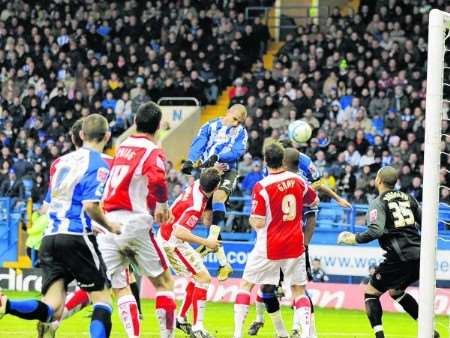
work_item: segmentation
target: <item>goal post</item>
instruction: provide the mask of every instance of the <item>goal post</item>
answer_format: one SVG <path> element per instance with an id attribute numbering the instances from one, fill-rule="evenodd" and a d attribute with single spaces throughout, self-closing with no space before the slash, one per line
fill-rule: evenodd
<path id="1" fill-rule="evenodd" d="M 450 26 L 450 14 L 433 8 L 429 14 L 427 73 L 425 136 L 422 210 L 422 234 L 420 268 L 418 338 L 433 338 L 434 322 L 434 310 L 436 279 L 436 261 L 440 184 L 441 126 L 442 120 L 443 98 L 444 78 L 445 63 L 444 58 L 446 51 L 445 41 L 447 37 L 446 31 Z"/>

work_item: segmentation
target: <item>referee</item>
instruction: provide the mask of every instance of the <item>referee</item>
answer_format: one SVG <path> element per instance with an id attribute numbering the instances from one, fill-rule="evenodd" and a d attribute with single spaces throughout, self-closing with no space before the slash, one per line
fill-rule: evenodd
<path id="1" fill-rule="evenodd" d="M 420 244 L 421 240 L 419 231 L 421 224 L 421 209 L 417 201 L 411 196 L 394 188 L 398 179 L 397 171 L 392 166 L 387 166 L 378 171 L 375 181 L 379 196 L 369 204 L 369 209 L 366 215 L 366 224 L 368 228 L 365 232 L 355 234 L 345 231 L 340 234 L 337 243 L 349 245 L 367 243 L 378 239 L 380 246 L 385 252 L 385 259 L 374 272 L 365 290 L 365 305 L 367 315 L 375 334 L 376 338 L 385 338 L 382 322 L 382 309 L 379 297 L 387 291 L 392 298 L 414 319 L 418 319 L 418 303 L 411 295 L 405 292 L 406 288 L 419 279 Z M 439 333 L 435 331 L 434 338 L 440 337 Z"/>

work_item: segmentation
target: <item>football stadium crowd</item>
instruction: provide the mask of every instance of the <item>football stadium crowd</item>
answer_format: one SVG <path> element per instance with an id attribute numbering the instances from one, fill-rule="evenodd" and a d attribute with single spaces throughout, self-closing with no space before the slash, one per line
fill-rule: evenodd
<path id="1" fill-rule="evenodd" d="M 225 1 L 155 1 L 16 1 L 0 3 L 0 195 L 23 200 L 28 193 L 35 201 L 41 201 L 46 191 L 49 164 L 72 148 L 67 132 L 75 120 L 91 113 L 101 113 L 109 120 L 114 137 L 131 125 L 134 112 L 141 103 L 165 96 L 194 96 L 203 104 L 214 103 L 221 91 L 233 83 L 229 95 L 232 102 L 245 104 L 249 113 L 244 125 L 249 132 L 248 150 L 239 166 L 240 194 L 247 195 L 261 176 L 262 146 L 269 140 L 286 138 L 288 123 L 298 119 L 306 120 L 314 129 L 313 138 L 301 150 L 311 157 L 322 174 L 323 182 L 354 203 L 366 203 L 375 196 L 374 176 L 378 168 L 389 164 L 401 171 L 400 187 L 420 200 L 422 185 L 427 43 L 426 11 L 432 7 L 450 11 L 443 0 L 425 1 L 394 0 L 384 1 L 362 1 L 359 12 L 344 16 L 335 8 L 321 29 L 311 20 L 286 34 L 286 41 L 275 58 L 272 70 L 265 70 L 262 59 L 271 35 L 261 18 L 245 19 L 245 7 L 252 5 L 273 5 L 271 0 Z M 178 196 L 187 179 L 170 166 L 168 182 L 172 196 Z M 449 166 L 449 158 L 443 155 L 441 183 L 449 187 L 450 176 L 445 168 Z M 442 189 L 441 202 L 450 203 L 449 190 Z M 443 138 L 442 150 L 449 152 L 449 142 Z M 449 134 L 449 123 L 443 121 L 443 132 Z M 444 116 L 448 113 L 448 103 L 444 103 Z"/>
<path id="2" fill-rule="evenodd" d="M 132 122 L 133 116 L 140 104 L 149 100 L 157 101 L 161 96 L 194 96 L 203 104 L 215 102 L 218 93 L 243 71 L 248 71 L 256 59 L 262 57 L 269 41 L 269 30 L 258 17 L 251 21 L 245 20 L 244 8 L 251 5 L 271 5 L 274 1 L 266 0 L 232 1 L 164 1 L 30 1 L 0 2 L 0 112 L 1 172 L 0 195 L 23 199 L 26 190 L 21 179 L 33 180 L 31 195 L 34 201 L 41 201 L 47 186 L 48 168 L 52 161 L 72 148 L 67 132 L 75 120 L 91 113 L 99 113 L 108 118 L 114 136 L 120 135 Z"/>

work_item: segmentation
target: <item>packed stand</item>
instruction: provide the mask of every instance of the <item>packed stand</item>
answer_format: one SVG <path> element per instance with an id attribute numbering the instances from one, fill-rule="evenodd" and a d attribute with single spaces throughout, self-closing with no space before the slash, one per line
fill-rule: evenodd
<path id="1" fill-rule="evenodd" d="M 47 186 L 48 168 L 53 160 L 73 149 L 67 132 L 75 120 L 91 113 L 100 113 L 108 118 L 113 136 L 117 136 L 131 124 L 135 111 L 140 104 L 149 100 L 157 101 L 161 96 L 195 96 L 203 104 L 215 102 L 219 92 L 243 71 L 248 71 L 255 60 L 264 54 L 269 36 L 268 28 L 257 18 L 247 21 L 244 14 L 246 5 L 272 5 L 272 0 L 226 1 L 198 1 L 190 0 L 176 1 L 162 0 L 158 1 L 48 1 L 44 3 L 19 1 L 0 3 L 0 16 L 0 196 L 8 196 L 20 201 L 31 196 L 37 202 L 42 201 Z"/>
<path id="2" fill-rule="evenodd" d="M 423 169 L 424 119 L 425 110 L 428 12 L 431 8 L 440 8 L 450 13 L 450 6 L 443 1 L 424 1 L 392 0 L 388 1 L 363 1 L 359 12 L 343 18 L 335 8 L 320 32 L 316 25 L 298 26 L 295 33 L 287 35 L 286 41 L 274 62 L 272 71 L 264 69 L 262 62 L 258 62 L 252 73 L 248 72 L 235 81 L 235 85 L 230 95 L 233 103 L 238 102 L 247 104 L 249 115 L 245 123 L 249 136 L 248 153 L 240 164 L 241 174 L 245 174 L 240 189 L 247 193 L 261 156 L 263 146 L 268 140 L 287 138 L 287 125 L 298 118 L 306 121 L 314 128 L 313 135 L 308 144 L 298 148 L 310 156 L 321 173 L 323 182 L 355 204 L 366 204 L 376 196 L 375 175 L 380 166 L 391 165 L 400 171 L 400 181 L 398 187 L 421 200 Z M 450 157 L 442 155 L 441 184 L 449 187 L 450 175 L 446 169 L 450 164 Z M 441 189 L 441 202 L 449 204 L 450 198 L 448 189 Z M 442 151 L 450 152 L 450 141 L 448 136 L 442 139 Z M 449 122 L 444 120 L 442 124 L 443 133 L 449 134 Z M 444 117 L 448 119 L 449 103 L 445 101 L 443 109 Z M 446 97 L 450 99 L 450 92 L 445 92 Z M 448 52 L 446 56 L 449 65 L 450 57 Z"/>

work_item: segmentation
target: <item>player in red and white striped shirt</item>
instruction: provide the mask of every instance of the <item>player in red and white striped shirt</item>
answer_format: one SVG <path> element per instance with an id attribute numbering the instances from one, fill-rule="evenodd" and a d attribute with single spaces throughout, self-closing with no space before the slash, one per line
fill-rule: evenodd
<path id="1" fill-rule="evenodd" d="M 280 144 L 274 143 L 264 147 L 264 158 L 269 170 L 269 175 L 254 186 L 252 198 L 253 205 L 250 223 L 257 233 L 257 237 L 254 248 L 249 255 L 243 276 L 239 292 L 236 297 L 235 306 L 235 327 L 234 338 L 241 338 L 243 325 L 248 312 L 250 300 L 250 292 L 255 284 L 263 285 L 278 285 L 280 269 L 284 274 L 286 283 L 291 285 L 295 308 L 294 315 L 301 324 L 302 328 L 302 338 L 309 337 L 309 327 L 310 303 L 305 294 L 305 286 L 307 281 L 304 250 L 302 224 L 302 214 L 303 206 L 312 206 L 318 203 L 317 193 L 301 178 L 296 174 L 286 171 L 283 166 L 284 150 Z M 268 309 L 276 330 L 277 337 L 289 337 L 278 307 L 274 304 L 273 309 Z"/>
<path id="2" fill-rule="evenodd" d="M 189 243 L 194 243 L 205 246 L 214 251 L 221 245 L 215 237 L 202 238 L 191 233 L 201 218 L 209 199 L 217 189 L 221 180 L 221 174 L 216 168 L 210 168 L 203 171 L 198 179 L 181 194 L 174 202 L 171 207 L 171 213 L 174 217 L 174 221 L 162 225 L 158 234 L 158 238 L 165 250 L 171 266 L 177 275 L 192 278 L 187 286 L 185 298 L 177 318 L 177 327 L 192 337 L 201 338 L 211 338 L 203 325 L 205 306 L 208 288 L 211 281 L 211 277 L 204 264 L 202 257 Z M 186 318 L 187 312 L 192 305 L 193 312 L 193 327 L 189 324 Z"/>
<path id="3" fill-rule="evenodd" d="M 168 269 L 166 258 L 163 251 L 159 246 L 152 232 L 153 218 L 150 212 L 149 202 L 156 199 L 156 205 L 154 214 L 156 223 L 163 224 L 169 220 L 169 209 L 167 204 L 168 194 L 165 178 L 165 157 L 162 150 L 155 144 L 154 135 L 160 124 L 162 113 L 156 104 L 150 102 L 140 106 L 135 117 L 135 121 L 137 133 L 128 137 L 117 149 L 105 190 L 103 205 L 107 218 L 111 220 L 116 220 L 122 224 L 122 231 L 120 235 L 106 234 L 100 234 L 98 238 L 99 246 L 106 265 L 111 284 L 116 296 L 137 313 L 137 306 L 128 284 L 128 267 L 131 262 L 137 266 L 142 274 L 151 280 L 156 289 L 156 310 L 160 325 L 160 333 L 162 338 L 170 338 L 174 336 L 176 306 L 173 291 L 173 280 Z M 140 333 L 139 322 L 132 321 L 130 316 L 128 337 L 139 337 Z"/>

